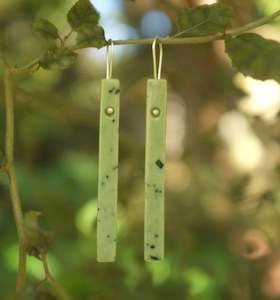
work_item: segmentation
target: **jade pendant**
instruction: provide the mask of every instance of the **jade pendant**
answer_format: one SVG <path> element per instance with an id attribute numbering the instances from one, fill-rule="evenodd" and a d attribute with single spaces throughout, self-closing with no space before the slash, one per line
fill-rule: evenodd
<path id="1" fill-rule="evenodd" d="M 119 116 L 120 94 L 120 84 L 118 79 L 103 79 L 101 86 L 100 121 L 99 144 L 99 155 L 98 178 L 98 203 L 97 226 L 97 262 L 111 262 L 115 261 L 116 254 L 117 226 L 117 209 L 118 187 L 118 163 L 119 135 Z"/>

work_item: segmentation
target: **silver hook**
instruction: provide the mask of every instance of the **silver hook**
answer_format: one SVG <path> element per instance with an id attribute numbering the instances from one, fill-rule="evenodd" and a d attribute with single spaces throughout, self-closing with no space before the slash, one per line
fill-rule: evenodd
<path id="1" fill-rule="evenodd" d="M 111 79 L 112 75 L 113 62 L 114 52 L 114 44 L 112 40 L 109 40 L 110 44 L 107 45 L 106 49 L 107 53 L 106 62 L 106 79 Z"/>
<path id="2" fill-rule="evenodd" d="M 160 52 L 159 56 L 159 60 L 158 71 L 157 68 L 157 60 L 156 47 L 158 39 L 157 37 L 156 37 L 153 42 L 152 46 L 153 64 L 154 74 L 154 78 L 159 80 L 161 77 L 162 66 L 163 60 L 163 47 L 162 43 L 159 43 L 159 48 Z"/>

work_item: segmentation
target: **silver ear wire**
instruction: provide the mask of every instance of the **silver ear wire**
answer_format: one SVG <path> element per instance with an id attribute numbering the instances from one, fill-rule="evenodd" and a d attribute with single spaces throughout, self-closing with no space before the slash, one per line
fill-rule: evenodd
<path id="1" fill-rule="evenodd" d="M 162 66 L 163 60 L 163 47 L 162 43 L 159 43 L 159 60 L 158 69 L 157 66 L 157 57 L 156 48 L 158 40 L 158 38 L 156 37 L 153 42 L 152 47 L 153 64 L 154 74 L 154 78 L 159 80 L 161 77 Z"/>
<path id="2" fill-rule="evenodd" d="M 114 44 L 112 40 L 110 40 L 110 44 L 107 45 L 106 49 L 107 53 L 106 62 L 106 79 L 111 79 L 112 75 L 113 62 L 114 52 Z"/>

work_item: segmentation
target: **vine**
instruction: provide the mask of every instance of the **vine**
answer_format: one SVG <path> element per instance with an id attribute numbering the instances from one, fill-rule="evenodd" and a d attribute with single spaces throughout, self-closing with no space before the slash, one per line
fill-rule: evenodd
<path id="1" fill-rule="evenodd" d="M 21 74 L 31 74 L 40 68 L 49 69 L 65 69 L 75 62 L 77 55 L 76 51 L 90 47 L 101 48 L 110 45 L 112 41 L 105 39 L 104 30 L 99 24 L 99 14 L 88 0 L 79 0 L 70 10 L 66 16 L 71 28 L 70 32 L 64 37 L 60 36 L 55 25 L 44 19 L 34 21 L 34 28 L 46 43 L 46 51 L 41 55 L 23 67 L 11 67 L 4 55 L 0 55 L 5 67 L 4 76 L 6 128 L 5 135 L 5 162 L 1 169 L 9 178 L 9 190 L 19 243 L 19 254 L 18 271 L 16 285 L 16 299 L 21 299 L 24 293 L 26 285 L 26 261 L 27 255 L 32 255 L 38 258 L 42 263 L 46 278 L 42 281 L 48 283 L 52 288 L 59 299 L 66 300 L 71 299 L 64 289 L 54 278 L 48 265 L 47 254 L 50 237 L 46 232 L 41 230 L 38 223 L 38 214 L 31 212 L 23 215 L 22 204 L 19 192 L 14 162 L 14 98 L 12 77 Z M 232 15 L 231 8 L 221 4 L 201 6 L 183 10 L 177 20 L 181 31 L 170 37 L 158 38 L 158 42 L 167 45 L 198 44 L 207 43 L 218 40 L 225 40 L 227 51 L 235 67 L 246 75 L 250 75 L 263 80 L 272 78 L 280 81 L 279 71 L 272 69 L 255 67 L 253 62 L 244 64 L 244 60 L 253 55 L 257 60 L 261 54 L 265 65 L 266 59 L 277 53 L 277 58 L 280 51 L 280 44 L 263 38 L 255 34 L 246 34 L 246 33 L 272 21 L 280 15 L 280 10 L 271 15 L 264 17 L 238 28 L 228 29 Z M 129 39 L 125 40 L 113 40 L 114 45 L 148 45 L 153 43 L 154 39 Z M 66 45 L 72 34 L 76 34 L 76 45 Z M 30 228 L 36 232 L 38 238 L 34 240 L 29 239 L 29 232 Z M 273 67 L 279 70 L 279 66 L 275 63 Z M 246 55 L 241 56 L 240 51 Z M 251 45 L 257 45 L 256 49 Z M 259 48 L 263 49 L 260 54 Z M 27 225 L 32 222 L 32 226 Z"/>

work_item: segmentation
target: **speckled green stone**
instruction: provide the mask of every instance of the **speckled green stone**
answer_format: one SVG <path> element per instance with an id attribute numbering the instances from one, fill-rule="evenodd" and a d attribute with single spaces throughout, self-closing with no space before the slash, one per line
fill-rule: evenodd
<path id="1" fill-rule="evenodd" d="M 163 259 L 164 255 L 164 199 L 165 177 L 165 157 L 166 135 L 166 117 L 167 95 L 167 84 L 166 80 L 161 80 L 149 79 L 147 87 L 147 98 L 146 121 L 146 147 L 145 170 L 145 227 L 144 250 L 145 261 L 155 261 Z"/>
<path id="2" fill-rule="evenodd" d="M 119 129 L 119 116 L 120 94 L 120 85 L 119 80 L 115 79 L 102 79 L 101 93 L 100 116 L 99 149 L 98 185 L 98 203 L 97 226 L 97 262 L 111 262 L 115 261 L 116 253 L 117 225 L 117 208 L 118 186 L 118 167 Z"/>

